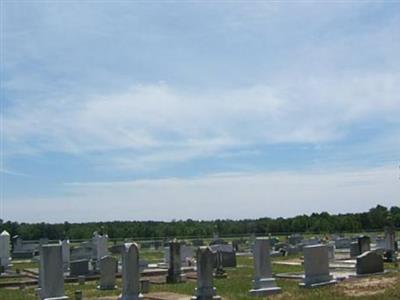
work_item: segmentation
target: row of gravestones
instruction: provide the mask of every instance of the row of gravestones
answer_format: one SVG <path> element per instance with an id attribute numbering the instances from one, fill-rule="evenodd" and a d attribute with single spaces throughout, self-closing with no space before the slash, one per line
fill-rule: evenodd
<path id="1" fill-rule="evenodd" d="M 64 300 L 69 298 L 65 295 L 64 286 L 64 277 L 62 257 L 62 249 L 61 245 L 43 245 L 41 248 L 41 255 L 39 273 L 39 284 L 38 293 L 43 300 Z M 122 249 L 122 292 L 119 298 L 121 300 L 134 300 L 143 298 L 140 289 L 139 250 L 137 244 L 133 243 L 128 243 L 123 245 Z M 213 286 L 213 272 L 215 259 L 214 252 L 208 247 L 200 247 L 197 252 L 197 274 L 198 278 L 195 299 L 206 299 L 213 297 L 217 298 L 215 289 Z M 99 289 L 114 289 L 116 277 L 116 259 L 110 256 L 106 256 L 100 259 L 100 280 Z M 170 267 L 168 271 L 167 282 L 182 282 L 182 277 L 180 263 L 180 243 L 173 241 L 170 245 L 171 250 L 170 263 Z"/>
<path id="2" fill-rule="evenodd" d="M 67 299 L 64 292 L 64 285 L 62 255 L 61 245 L 44 245 L 41 249 L 39 284 L 39 292 L 41 299 L 50 300 L 58 300 Z M 270 240 L 266 238 L 256 238 L 253 250 L 254 262 L 254 286 L 250 291 L 250 295 L 261 296 L 275 294 L 281 291 L 272 275 L 272 270 L 270 254 Z M 304 260 L 305 278 L 301 286 L 308 287 L 316 287 L 336 283 L 329 271 L 329 262 L 328 245 L 312 245 L 304 247 Z M 123 284 L 122 293 L 119 299 L 124 300 L 134 300 L 143 298 L 140 290 L 139 249 L 135 243 L 127 243 L 122 246 L 122 280 Z M 213 284 L 213 273 L 215 266 L 215 252 L 209 247 L 199 247 L 196 254 L 197 262 L 197 287 L 193 299 L 220 299 Z M 100 259 L 100 282 L 99 289 L 115 289 L 117 265 L 116 259 L 110 256 L 106 256 Z M 167 283 L 173 283 L 183 282 L 184 278 L 181 267 L 181 244 L 174 240 L 170 245 L 170 266 L 168 270 Z M 368 251 L 357 257 L 357 273 L 361 274 L 383 272 L 383 260 L 376 252 Z"/>

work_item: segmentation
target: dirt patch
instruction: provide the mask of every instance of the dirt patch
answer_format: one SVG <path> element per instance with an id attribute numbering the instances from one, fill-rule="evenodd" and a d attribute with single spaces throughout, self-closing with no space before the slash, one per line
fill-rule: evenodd
<path id="1" fill-rule="evenodd" d="M 341 283 L 338 286 L 343 292 L 346 296 L 360 297 L 365 296 L 370 296 L 379 294 L 384 293 L 387 288 L 390 288 L 398 284 L 399 279 L 396 277 L 373 277 L 371 278 L 361 278 L 348 280 Z"/>

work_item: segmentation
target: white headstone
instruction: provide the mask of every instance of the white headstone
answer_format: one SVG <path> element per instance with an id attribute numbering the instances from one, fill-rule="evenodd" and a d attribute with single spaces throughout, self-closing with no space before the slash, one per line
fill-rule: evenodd
<path id="1" fill-rule="evenodd" d="M 40 293 L 41 299 L 48 300 L 65 300 L 69 298 L 65 296 L 64 287 L 64 283 L 62 255 L 62 249 L 61 245 L 41 245 L 40 270 Z"/>
<path id="2" fill-rule="evenodd" d="M 304 257 L 304 261 L 305 277 L 304 282 L 299 285 L 306 287 L 316 287 L 329 284 L 337 283 L 330 274 L 329 269 L 329 261 L 328 246 L 324 245 L 313 245 L 311 246 L 307 246 L 303 248 Z"/>
<path id="3" fill-rule="evenodd" d="M 197 262 L 197 282 L 196 295 L 191 298 L 193 300 L 213 299 L 215 300 L 222 298 L 216 294 L 216 289 L 213 285 L 213 270 L 215 259 L 215 253 L 208 247 L 199 247 L 197 251 L 197 256 L 196 254 Z"/>
<path id="4" fill-rule="evenodd" d="M 95 259 L 98 261 L 104 256 L 108 255 L 108 236 L 106 235 L 101 235 L 96 232 L 94 232 L 92 240 L 93 246 L 93 259 Z"/>
<path id="5" fill-rule="evenodd" d="M 100 268 L 100 280 L 99 284 L 98 289 L 105 290 L 111 290 L 116 288 L 116 273 L 117 261 L 114 257 L 110 256 L 106 256 L 102 257 L 99 264 Z"/>
<path id="6" fill-rule="evenodd" d="M 254 264 L 254 272 L 255 270 L 253 285 L 254 283 L 254 288 L 249 291 L 252 296 L 266 296 L 279 293 L 281 292 L 281 288 L 277 287 L 275 280 L 272 276 L 272 268 L 270 256 L 270 242 L 268 238 L 256 238 L 253 250 Z"/>
<path id="7" fill-rule="evenodd" d="M 10 234 L 6 231 L 4 230 L 0 235 L 0 260 L 1 266 L 5 267 L 6 269 L 10 264 L 10 260 L 11 262 L 10 255 L 11 250 L 10 243 Z"/>
<path id="8" fill-rule="evenodd" d="M 123 245 L 122 256 L 122 278 L 123 286 L 122 293 L 118 299 L 121 300 L 132 300 L 143 299 L 143 296 L 140 292 L 140 282 L 139 259 L 139 252 L 138 247 L 136 243 L 127 243 Z"/>
<path id="9" fill-rule="evenodd" d="M 68 240 L 59 241 L 62 248 L 62 257 L 64 268 L 64 270 L 67 270 L 69 268 L 70 260 L 70 241 Z"/>

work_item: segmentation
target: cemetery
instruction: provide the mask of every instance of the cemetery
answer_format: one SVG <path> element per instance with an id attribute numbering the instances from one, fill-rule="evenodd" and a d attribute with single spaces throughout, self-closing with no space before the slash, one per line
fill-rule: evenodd
<path id="1" fill-rule="evenodd" d="M 304 236 L 300 234 L 285 236 L 251 236 L 236 238 L 221 238 L 216 235 L 211 238 L 133 241 L 113 240 L 106 235 L 94 232 L 91 239 L 82 241 L 65 240 L 59 241 L 49 240 L 25 241 L 18 237 L 11 239 L 8 232 L 3 231 L 0 236 L 1 273 L 0 278 L 0 300 L 38 299 L 43 300 L 89 299 L 118 300 L 153 299 L 252 299 L 256 298 L 281 299 L 399 299 L 400 289 L 398 234 L 392 227 L 385 227 L 382 233 L 371 233 L 344 235 Z"/>

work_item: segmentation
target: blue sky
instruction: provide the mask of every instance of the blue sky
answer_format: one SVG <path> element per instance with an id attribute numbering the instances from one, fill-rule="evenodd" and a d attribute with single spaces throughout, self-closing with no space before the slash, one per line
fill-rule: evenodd
<path id="1" fill-rule="evenodd" d="M 2 164 L 1 168 L 2 194 L 1 217 L 6 220 L 59 222 L 63 221 L 244 218 L 289 216 L 317 211 L 340 212 L 363 211 L 379 203 L 387 206 L 399 205 L 400 179 L 400 3 L 379 1 L 301 2 L 221 1 L 217 2 L 39 1 L 1 1 L 1 52 Z"/>

